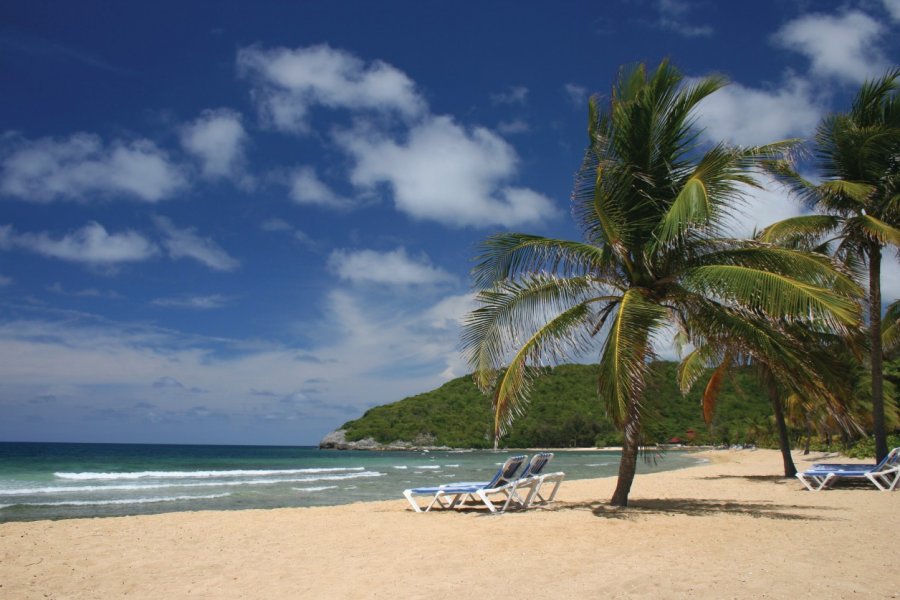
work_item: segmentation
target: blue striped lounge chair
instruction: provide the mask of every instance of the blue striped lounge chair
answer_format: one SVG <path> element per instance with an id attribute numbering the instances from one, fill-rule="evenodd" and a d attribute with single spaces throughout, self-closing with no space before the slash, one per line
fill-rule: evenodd
<path id="1" fill-rule="evenodd" d="M 898 488 L 900 481 L 900 447 L 893 449 L 881 462 L 875 465 L 867 464 L 814 464 L 813 467 L 802 473 L 797 474 L 798 479 L 811 491 L 818 491 L 830 488 L 843 479 L 868 480 L 880 490 L 885 491 L 892 491 Z"/>
<path id="2" fill-rule="evenodd" d="M 488 497 L 497 494 L 504 494 L 506 498 L 501 510 L 505 510 L 514 497 L 514 486 L 527 457 L 523 454 L 508 458 L 489 482 L 462 482 L 433 487 L 412 488 L 405 490 L 403 494 L 416 512 L 427 512 L 437 506 L 444 509 L 453 508 L 471 497 L 477 498 L 483 502 L 493 514 L 498 509 Z M 414 496 L 431 496 L 431 502 L 425 507 L 419 505 Z"/>

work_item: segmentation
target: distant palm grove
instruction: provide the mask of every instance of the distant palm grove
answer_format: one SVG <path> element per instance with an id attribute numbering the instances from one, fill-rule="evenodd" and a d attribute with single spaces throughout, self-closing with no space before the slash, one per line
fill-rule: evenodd
<path id="1" fill-rule="evenodd" d="M 878 459 L 887 453 L 888 414 L 897 412 L 892 396 L 885 402 L 883 346 L 893 344 L 890 318 L 883 328 L 880 274 L 882 259 L 892 260 L 900 239 L 900 104 L 897 100 L 899 68 L 863 85 L 846 113 L 829 116 L 820 124 L 810 149 L 812 165 L 794 160 L 803 148 L 800 140 L 784 140 L 753 148 L 703 144 L 694 122 L 698 104 L 727 83 L 718 75 L 689 82 L 666 60 L 652 71 L 642 64 L 622 69 L 607 98 L 591 97 L 588 108 L 588 145 L 572 193 L 573 212 L 584 238 L 578 242 L 517 233 L 499 233 L 484 241 L 473 272 L 478 307 L 467 316 L 462 335 L 463 349 L 478 387 L 492 398 L 494 446 L 515 432 L 514 421 L 537 407 L 527 405 L 545 367 L 589 355 L 599 357 L 594 371 L 595 396 L 620 434 L 623 448 L 612 505 L 627 506 L 640 447 L 653 440 L 653 417 L 674 412 L 674 396 L 657 398 L 650 386 L 657 347 L 682 347 L 684 359 L 671 375 L 683 393 L 703 385 L 697 409 L 712 424 L 727 380 L 743 368 L 752 371 L 771 408 L 787 475 L 793 474 L 786 411 L 801 411 L 809 422 L 832 421 L 849 438 L 872 432 Z M 749 193 L 774 178 L 786 199 L 804 203 L 810 214 L 771 225 L 748 240 L 735 238 L 730 227 L 748 207 Z M 814 170 L 812 182 L 799 175 Z M 861 418 L 859 403 L 870 408 Z"/>

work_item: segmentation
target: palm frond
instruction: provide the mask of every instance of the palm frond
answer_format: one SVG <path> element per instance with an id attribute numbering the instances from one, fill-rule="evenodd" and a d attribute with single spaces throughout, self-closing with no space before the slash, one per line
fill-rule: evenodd
<path id="1" fill-rule="evenodd" d="M 535 368 L 543 361 L 556 362 L 566 357 L 572 349 L 582 347 L 587 338 L 593 314 L 588 303 L 581 303 L 567 310 L 549 321 L 535 332 L 521 347 L 512 359 L 508 367 L 498 381 L 493 397 L 494 429 L 495 440 L 503 436 L 517 416 L 521 415 L 529 396 L 531 380 L 538 374 Z"/>
<path id="2" fill-rule="evenodd" d="M 710 346 L 702 346 L 696 348 L 680 362 L 677 371 L 677 377 L 679 389 L 683 395 L 688 394 L 694 385 L 713 365 L 713 361 L 721 359 L 719 351 L 713 352 L 710 351 Z"/>
<path id="3" fill-rule="evenodd" d="M 710 253 L 696 260 L 695 265 L 721 265 L 742 266 L 775 274 L 787 276 L 802 282 L 830 290 L 839 295 L 851 297 L 861 297 L 863 293 L 862 289 L 838 262 L 822 254 L 767 244 L 761 244 L 753 242 L 744 242 L 732 247 Z"/>
<path id="4" fill-rule="evenodd" d="M 900 247 L 900 229 L 893 226 L 877 218 L 867 214 L 863 214 L 853 219 L 855 225 L 871 239 L 875 240 L 883 245 L 891 245 L 896 247 Z"/>
<path id="5" fill-rule="evenodd" d="M 785 219 L 769 225 L 760 232 L 757 237 L 761 242 L 786 246 L 811 246 L 838 228 L 841 223 L 841 218 L 833 215 L 811 214 Z"/>
<path id="6" fill-rule="evenodd" d="M 666 318 L 666 310 L 658 304 L 647 299 L 643 290 L 632 288 L 624 293 L 601 354 L 598 387 L 601 398 L 606 404 L 609 415 L 619 426 L 625 422 L 629 404 L 641 402 L 646 372 L 646 362 L 652 357 L 651 338 Z"/>
<path id="7" fill-rule="evenodd" d="M 577 277 L 590 273 L 596 276 L 611 273 L 612 269 L 608 254 L 601 248 L 588 244 L 517 233 L 502 233 L 487 238 L 481 245 L 481 252 L 476 258 L 476 264 L 471 273 L 476 287 L 487 288 L 497 282 L 505 280 L 514 280 L 524 274 L 542 271 L 549 274 L 556 274 L 563 277 Z"/>
<path id="8" fill-rule="evenodd" d="M 713 371 L 701 397 L 701 402 L 703 417 L 707 426 L 711 426 L 713 419 L 718 398 L 722 383 L 727 372 L 731 365 L 730 358 L 726 357 L 726 359 Z"/>
<path id="9" fill-rule="evenodd" d="M 535 274 L 518 281 L 502 281 L 490 289 L 480 291 L 476 297 L 477 308 L 464 317 L 461 338 L 463 356 L 474 372 L 475 383 L 484 391 L 493 386 L 497 370 L 502 366 L 509 353 L 515 350 L 516 341 L 543 327 L 549 319 L 579 303 L 603 300 L 602 296 L 598 297 L 599 288 L 593 278 L 587 276 L 564 278 L 543 274 Z"/>
<path id="10" fill-rule="evenodd" d="M 832 290 L 788 276 L 741 265 L 712 265 L 695 268 L 684 275 L 683 284 L 689 290 L 736 306 L 763 313 L 777 319 L 785 319 L 789 321 L 821 322 L 842 331 L 860 324 L 859 306 L 851 298 L 834 294 Z"/>

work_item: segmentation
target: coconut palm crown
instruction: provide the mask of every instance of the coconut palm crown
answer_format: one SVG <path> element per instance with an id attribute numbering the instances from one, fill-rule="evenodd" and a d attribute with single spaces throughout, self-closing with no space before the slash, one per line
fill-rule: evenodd
<path id="1" fill-rule="evenodd" d="M 840 332 L 858 325 L 857 286 L 825 256 L 726 237 L 727 225 L 747 189 L 757 186 L 752 174 L 765 162 L 782 156 L 790 142 L 742 149 L 721 144 L 703 150 L 692 117 L 697 104 L 726 83 L 715 75 L 689 84 L 666 60 L 650 73 L 643 64 L 622 70 L 605 107 L 596 96 L 589 101 L 588 146 L 573 192 L 574 215 L 584 234 L 582 243 L 516 233 L 500 233 L 485 240 L 473 271 L 479 307 L 467 315 L 462 334 L 463 350 L 482 390 L 492 390 L 496 438 L 500 438 L 524 407 L 537 366 L 578 358 L 600 345 L 598 392 L 609 413 L 624 432 L 624 445 L 613 505 L 626 506 L 640 448 L 642 400 L 648 364 L 654 357 L 654 345 L 673 330 L 682 341 L 713 349 L 726 341 L 732 353 L 743 349 L 782 358 L 775 363 L 814 376 L 802 356 L 779 340 L 778 328 L 804 323 L 819 330 Z"/>

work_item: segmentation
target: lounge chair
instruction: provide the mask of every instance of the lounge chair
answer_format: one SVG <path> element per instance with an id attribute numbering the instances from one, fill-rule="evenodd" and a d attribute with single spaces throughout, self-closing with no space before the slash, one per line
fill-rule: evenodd
<path id="1" fill-rule="evenodd" d="M 544 473 L 547 465 L 553 457 L 553 453 L 547 452 L 542 452 L 533 456 L 526 469 L 515 483 L 512 493 L 515 499 L 523 508 L 527 508 L 537 501 L 541 503 L 548 503 L 553 501 L 565 476 L 564 472 Z M 553 488 L 550 494 L 545 498 L 540 491 L 545 483 L 554 483 Z M 528 494 L 523 501 L 517 490 L 530 489 Z"/>
<path id="2" fill-rule="evenodd" d="M 862 464 L 817 464 L 807 471 L 797 474 L 798 479 L 811 491 L 818 491 L 832 487 L 841 479 L 863 479 L 869 481 L 882 491 L 894 491 L 900 482 L 900 447 L 893 449 L 878 465 Z"/>
<path id="3" fill-rule="evenodd" d="M 466 482 L 449 484 L 433 487 L 414 488 L 405 490 L 403 494 L 416 512 L 427 512 L 436 506 L 443 508 L 453 508 L 470 497 L 476 497 L 482 501 L 491 512 L 498 512 L 496 508 L 487 496 L 501 493 L 506 495 L 506 500 L 501 509 L 505 510 L 516 495 L 514 493 L 514 485 L 518 478 L 518 474 L 526 459 L 525 455 L 518 455 L 510 458 L 503 464 L 492 479 L 487 482 Z M 424 508 L 417 503 L 413 496 L 432 496 L 431 502 Z"/>

